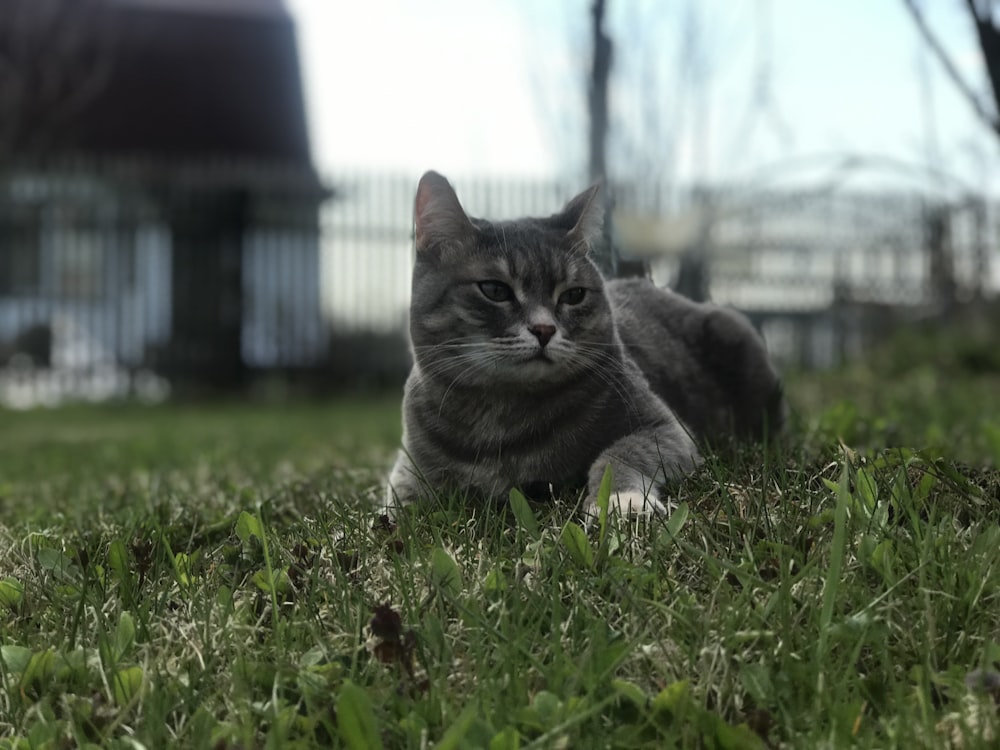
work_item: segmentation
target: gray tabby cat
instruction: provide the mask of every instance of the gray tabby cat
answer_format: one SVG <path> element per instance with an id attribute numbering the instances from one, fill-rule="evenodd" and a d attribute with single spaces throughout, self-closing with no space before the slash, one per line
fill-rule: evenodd
<path id="1" fill-rule="evenodd" d="M 605 281 L 588 255 L 602 231 L 603 209 L 597 185 L 583 192 L 555 216 L 495 222 L 467 217 L 447 179 L 428 171 L 418 183 L 414 216 L 416 257 L 412 281 L 410 332 L 415 363 L 406 384 L 403 404 L 404 444 L 389 478 L 388 503 L 408 503 L 441 491 L 459 491 L 486 498 L 504 498 L 512 487 L 561 491 L 586 487 L 588 510 L 592 509 L 606 466 L 613 466 L 613 505 L 624 513 L 665 510 L 661 492 L 665 482 L 695 470 L 700 461 L 699 444 L 734 437 L 761 438 L 780 430 L 784 410 L 780 381 L 769 363 L 763 341 L 739 313 L 710 304 L 696 304 L 644 280 Z"/>

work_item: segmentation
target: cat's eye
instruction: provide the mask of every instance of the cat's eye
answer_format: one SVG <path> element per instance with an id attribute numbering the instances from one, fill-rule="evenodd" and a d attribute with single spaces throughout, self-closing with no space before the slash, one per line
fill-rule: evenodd
<path id="1" fill-rule="evenodd" d="M 482 294 L 492 301 L 497 302 L 503 302 L 511 300 L 514 296 L 512 290 L 508 285 L 498 281 L 489 280 L 477 282 Z"/>
<path id="2" fill-rule="evenodd" d="M 566 289 L 560 296 L 558 300 L 559 304 L 563 304 L 572 306 L 581 303 L 586 295 L 586 289 L 579 287 Z"/>

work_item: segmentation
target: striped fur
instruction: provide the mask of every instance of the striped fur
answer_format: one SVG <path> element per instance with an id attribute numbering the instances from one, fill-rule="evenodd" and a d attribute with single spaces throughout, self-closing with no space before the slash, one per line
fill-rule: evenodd
<path id="1" fill-rule="evenodd" d="M 388 482 L 387 503 L 409 503 L 439 491 L 460 491 L 472 498 L 504 498 L 511 488 L 585 489 L 591 506 L 607 464 L 612 464 L 615 504 L 625 512 L 664 509 L 663 486 L 671 479 L 693 471 L 700 461 L 698 444 L 729 437 L 757 438 L 780 429 L 784 409 L 779 380 L 767 359 L 762 340 L 740 314 L 712 305 L 696 304 L 641 280 L 606 282 L 587 255 L 601 231 L 603 211 L 597 187 L 584 191 L 553 217 L 494 222 L 467 217 L 448 181 L 431 171 L 420 180 L 415 203 L 415 260 L 410 320 L 414 364 L 405 388 L 403 446 Z"/>

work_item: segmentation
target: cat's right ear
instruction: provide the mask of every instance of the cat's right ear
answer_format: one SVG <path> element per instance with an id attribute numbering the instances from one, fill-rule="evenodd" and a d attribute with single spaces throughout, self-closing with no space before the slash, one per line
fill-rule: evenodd
<path id="1" fill-rule="evenodd" d="M 439 253 L 444 246 L 464 243 L 473 237 L 475 229 L 460 203 L 454 190 L 445 177 L 434 171 L 428 171 L 421 178 L 418 184 L 414 207 L 414 227 L 415 245 L 417 253 Z"/>

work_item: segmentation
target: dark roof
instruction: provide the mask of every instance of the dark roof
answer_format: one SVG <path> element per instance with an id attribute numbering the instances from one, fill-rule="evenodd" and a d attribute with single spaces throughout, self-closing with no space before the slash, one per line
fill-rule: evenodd
<path id="1" fill-rule="evenodd" d="M 248 159 L 309 167 L 310 156 L 294 24 L 281 0 L 49 0 L 3 0 L 20 10 L 0 16 L 0 60 L 8 50 L 33 50 L 31 57 L 16 62 L 26 96 L 14 102 L 0 101 L 0 118 L 16 124 L 5 131 L 0 121 L 0 150 L 50 156 L 66 153 L 188 159 L 206 157 Z M 30 17 L 53 7 L 61 8 L 54 22 Z"/>
<path id="2" fill-rule="evenodd" d="M 114 5 L 129 5 L 166 10 L 181 10 L 213 14 L 262 16 L 275 17 L 287 16 L 287 11 L 283 0 L 108 0 Z"/>

